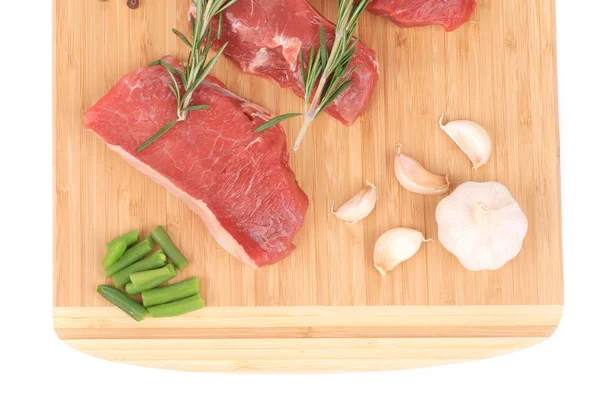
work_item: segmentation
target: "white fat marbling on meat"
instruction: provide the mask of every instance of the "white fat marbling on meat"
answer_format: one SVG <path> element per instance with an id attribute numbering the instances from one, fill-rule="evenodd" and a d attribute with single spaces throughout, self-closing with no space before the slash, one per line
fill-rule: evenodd
<path id="1" fill-rule="evenodd" d="M 247 70 L 251 72 L 256 72 L 256 69 L 266 64 L 268 64 L 268 51 L 267 49 L 263 47 L 257 52 L 255 56 L 247 66 Z"/>
<path id="2" fill-rule="evenodd" d="M 275 48 L 281 46 L 283 55 L 287 62 L 289 66 L 293 69 L 295 68 L 300 50 L 302 44 L 301 40 L 295 37 L 287 37 L 282 34 L 277 34 L 271 41 L 268 45 L 268 47 Z"/>
<path id="3" fill-rule="evenodd" d="M 295 37 L 288 37 L 278 32 L 270 41 L 265 44 L 266 47 L 262 47 L 249 64 L 248 69 L 253 72 L 257 67 L 267 64 L 268 60 L 268 55 L 265 49 L 273 49 L 281 47 L 283 56 L 290 67 L 295 68 L 302 43 L 301 40 Z M 239 35 L 240 39 L 252 42 L 256 39 L 256 31 L 261 27 L 249 27 L 232 13 L 225 12 L 225 17 L 229 22 L 232 31 Z"/>
<path id="4" fill-rule="evenodd" d="M 253 28 L 249 27 L 245 24 L 238 18 L 232 13 L 225 11 L 224 15 L 226 19 L 229 23 L 233 32 L 237 34 L 241 37 L 246 37 L 246 35 L 251 35 L 253 31 L 257 29 L 258 27 Z"/>
<path id="5" fill-rule="evenodd" d="M 373 61 L 372 62 L 376 69 L 377 74 L 379 75 L 380 74 L 379 65 L 380 67 L 378 60 L 374 57 L 371 55 L 369 55 L 369 59 Z"/>

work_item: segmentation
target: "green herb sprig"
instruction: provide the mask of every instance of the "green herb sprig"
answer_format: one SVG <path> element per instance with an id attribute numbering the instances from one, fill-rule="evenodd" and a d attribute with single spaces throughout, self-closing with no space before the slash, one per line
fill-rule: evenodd
<path id="1" fill-rule="evenodd" d="M 168 123 L 136 149 L 136 153 L 143 150 L 167 132 L 178 123 L 185 120 L 189 112 L 209 108 L 207 104 L 190 105 L 194 92 L 209 73 L 228 44 L 223 44 L 214 57 L 209 59 L 209 52 L 216 38 L 220 37 L 222 17 L 222 12 L 238 0 L 195 0 L 191 10 L 195 9 L 195 17 L 191 16 L 192 33 L 189 39 L 177 29 L 173 29 L 175 35 L 191 48 L 186 62 L 181 62 L 181 71 L 162 60 L 157 60 L 149 65 L 159 65 L 166 69 L 173 81 L 169 86 L 177 100 L 177 119 Z M 218 16 L 218 27 L 217 32 L 213 32 L 210 22 L 214 16 Z"/>
<path id="2" fill-rule="evenodd" d="M 284 120 L 303 115 L 304 122 L 292 150 L 293 152 L 297 151 L 312 121 L 320 114 L 343 92 L 350 86 L 350 78 L 352 74 L 359 66 L 348 70 L 351 59 L 356 53 L 356 46 L 358 39 L 354 38 L 358 20 L 371 0 L 338 0 L 338 12 L 335 37 L 331 50 L 328 51 L 323 27 L 319 28 L 320 43 L 318 48 L 311 47 L 307 60 L 304 51 L 300 51 L 300 64 L 304 95 L 304 113 L 292 113 L 281 115 L 270 120 L 255 129 L 258 134 Z"/>

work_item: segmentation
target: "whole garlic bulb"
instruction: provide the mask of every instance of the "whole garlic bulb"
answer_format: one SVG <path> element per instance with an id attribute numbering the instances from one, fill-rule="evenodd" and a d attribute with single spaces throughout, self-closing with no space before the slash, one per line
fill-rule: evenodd
<path id="1" fill-rule="evenodd" d="M 438 225 L 438 236 L 441 243 L 446 249 L 456 256 L 464 267 L 472 271 L 489 270 L 496 270 L 500 268 L 507 262 L 517 256 L 521 249 L 523 240 L 528 230 L 528 224 L 527 219 L 518 204 L 505 186 L 496 182 L 479 183 L 475 182 L 466 182 L 456 188 L 454 192 L 439 203 L 436 210 L 436 218 Z"/>

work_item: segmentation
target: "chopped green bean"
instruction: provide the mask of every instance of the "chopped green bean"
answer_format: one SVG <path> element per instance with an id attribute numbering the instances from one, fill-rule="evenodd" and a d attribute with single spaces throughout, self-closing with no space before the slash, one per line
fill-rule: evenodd
<path id="1" fill-rule="evenodd" d="M 105 268 L 105 276 L 109 277 L 113 275 L 119 271 L 129 266 L 139 260 L 152 251 L 154 245 L 153 241 L 151 237 L 147 237 L 147 238 L 132 247 L 125 252 L 118 261 L 113 264 L 107 268 Z"/>
<path id="2" fill-rule="evenodd" d="M 112 265 L 123 255 L 126 250 L 127 246 L 127 242 L 123 239 L 119 239 L 110 247 L 109 247 L 107 252 L 105 256 L 102 261 L 102 265 L 106 268 Z"/>
<path id="3" fill-rule="evenodd" d="M 125 294 L 113 287 L 102 285 L 98 285 L 97 292 L 113 304 L 122 310 L 137 321 L 141 321 L 148 315 L 148 311 L 140 304 L 136 302 Z"/>
<path id="4" fill-rule="evenodd" d="M 159 250 L 121 270 L 112 275 L 112 279 L 116 288 L 120 287 L 130 282 L 130 275 L 137 272 L 151 270 L 163 267 L 166 263 L 166 255 L 160 250 Z"/>
<path id="5" fill-rule="evenodd" d="M 143 304 L 147 307 L 162 304 L 192 296 L 199 293 L 199 279 L 195 277 L 173 284 L 144 291 L 142 293 Z"/>
<path id="6" fill-rule="evenodd" d="M 173 263 L 177 268 L 177 269 L 181 270 L 190 263 L 186 258 L 175 245 L 170 237 L 163 227 L 159 225 L 151 231 L 151 236 L 166 254 Z"/>
<path id="7" fill-rule="evenodd" d="M 138 240 L 139 230 L 137 229 L 127 233 L 108 242 L 106 244 L 107 249 L 110 249 L 111 246 L 119 240 L 123 238 L 126 242 L 128 247 L 135 243 Z"/>
<path id="8" fill-rule="evenodd" d="M 204 300 L 197 294 L 183 299 L 168 303 L 154 306 L 148 308 L 148 311 L 152 317 L 156 318 L 177 316 L 200 309 L 204 307 Z"/>
<path id="9" fill-rule="evenodd" d="M 130 275 L 131 282 L 126 285 L 126 292 L 132 295 L 140 293 L 145 290 L 153 289 L 176 276 L 176 271 L 172 264 L 168 264 L 161 268 L 147 271 L 137 272 Z"/>

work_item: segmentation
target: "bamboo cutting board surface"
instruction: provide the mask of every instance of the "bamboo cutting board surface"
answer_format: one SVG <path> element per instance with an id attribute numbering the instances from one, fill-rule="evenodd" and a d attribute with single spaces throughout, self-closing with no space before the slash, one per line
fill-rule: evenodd
<path id="1" fill-rule="evenodd" d="M 171 32 L 173 26 L 185 31 L 188 0 L 161 2 L 142 0 L 138 10 L 129 10 L 124 0 L 54 0 L 54 208 L 54 316 L 57 335 L 71 346 L 94 356 L 141 365 L 188 370 L 293 371 L 398 369 L 487 357 L 532 345 L 551 335 L 559 322 L 563 303 L 554 3 L 546 0 L 481 0 L 472 20 L 451 34 L 438 27 L 403 29 L 368 13 L 361 19 L 358 32 L 362 41 L 377 52 L 381 76 L 367 113 L 350 129 L 327 115 L 316 120 L 300 151 L 291 157 L 291 165 L 311 202 L 304 225 L 294 241 L 298 250 L 279 264 L 257 270 L 244 266 L 217 245 L 199 219 L 180 200 L 131 167 L 83 127 L 82 114 L 127 72 L 165 55 L 183 56 L 186 51 Z M 466 181 L 497 181 L 507 186 L 529 219 L 529 231 L 519 256 L 499 271 L 474 273 L 465 269 L 438 243 L 435 209 L 442 196 L 420 196 L 402 189 L 392 174 L 396 143 L 403 143 L 403 150 L 435 173 L 449 173 L 453 188 Z M 179 318 L 135 322 L 95 293 L 96 285 L 106 283 L 100 263 L 106 241 L 137 227 L 144 235 L 161 223 L 192 262 L 176 279 L 198 276 L 208 308 Z M 213 73 L 232 91 L 279 114 L 299 110 L 302 102 L 290 90 L 279 89 L 264 79 L 244 74 L 223 57 Z M 398 225 L 418 229 L 436 242 L 424 244 L 418 254 L 383 278 L 372 266 L 372 249 L 379 234 Z M 443 111 L 451 119 L 473 119 L 489 129 L 494 145 L 491 161 L 477 172 L 471 171 L 469 160 L 436 124 Z M 348 227 L 328 212 L 332 201 L 339 205 L 362 188 L 366 178 L 377 183 L 379 202 L 370 218 Z M 312 4 L 334 20 L 336 1 L 314 0 Z M 290 143 L 301 126 L 298 119 L 283 123 Z"/>

